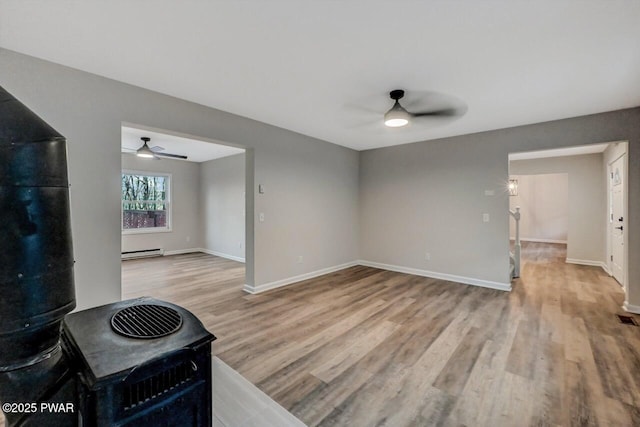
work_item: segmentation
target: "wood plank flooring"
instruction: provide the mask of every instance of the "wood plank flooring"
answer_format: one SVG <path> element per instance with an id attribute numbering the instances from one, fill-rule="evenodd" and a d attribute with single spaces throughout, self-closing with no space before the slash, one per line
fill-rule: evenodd
<path id="1" fill-rule="evenodd" d="M 627 426 L 640 425 L 640 328 L 619 323 L 616 314 L 622 314 L 623 292 L 619 285 L 599 268 L 564 264 L 565 246 L 533 243 L 524 245 L 522 275 L 509 293 L 365 267 L 355 267 L 259 295 L 242 293 L 244 265 L 201 253 L 123 262 L 124 298 L 150 295 L 179 304 L 193 311 L 217 337 L 213 353 L 309 426 Z"/>

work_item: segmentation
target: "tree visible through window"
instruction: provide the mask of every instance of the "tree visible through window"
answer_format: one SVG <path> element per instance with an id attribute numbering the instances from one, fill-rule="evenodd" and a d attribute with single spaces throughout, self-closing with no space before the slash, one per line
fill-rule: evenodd
<path id="1" fill-rule="evenodd" d="M 170 176 L 159 174 L 155 175 L 149 174 L 122 172 L 122 231 L 143 230 L 151 231 L 170 230 L 170 205 L 169 192 Z"/>

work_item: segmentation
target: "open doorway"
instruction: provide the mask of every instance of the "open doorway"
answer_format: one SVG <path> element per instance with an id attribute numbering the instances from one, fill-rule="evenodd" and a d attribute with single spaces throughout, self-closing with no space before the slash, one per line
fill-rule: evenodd
<path id="1" fill-rule="evenodd" d="M 607 274 L 612 275 L 623 285 L 626 268 L 625 242 L 627 238 L 623 223 L 626 213 L 626 142 L 616 142 L 523 153 L 509 154 L 509 170 L 510 178 L 517 189 L 517 196 L 510 197 L 510 208 L 521 206 L 520 232 L 523 243 L 523 263 L 528 255 L 541 262 L 562 262 L 601 267 Z M 615 261 L 618 272 L 613 271 Z"/>
<path id="2" fill-rule="evenodd" d="M 126 124 L 122 126 L 122 208 L 121 213 L 122 235 L 122 298 L 130 298 L 146 295 L 172 301 L 197 311 L 187 300 L 203 293 L 211 294 L 216 286 L 236 287 L 239 292 L 246 282 L 245 253 L 247 240 L 245 226 L 246 209 L 245 182 L 246 153 L 243 148 L 146 127 Z"/>

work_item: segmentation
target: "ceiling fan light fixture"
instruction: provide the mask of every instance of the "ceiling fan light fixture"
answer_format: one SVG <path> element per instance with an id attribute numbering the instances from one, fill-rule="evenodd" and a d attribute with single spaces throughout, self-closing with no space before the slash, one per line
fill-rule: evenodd
<path id="1" fill-rule="evenodd" d="M 154 158 L 155 156 L 154 152 L 148 147 L 147 143 L 150 139 L 151 138 L 144 137 L 142 138 L 141 138 L 144 142 L 143 146 L 139 148 L 136 152 L 137 157 L 148 158 Z"/>
<path id="2" fill-rule="evenodd" d="M 388 127 L 401 127 L 406 125 L 409 123 L 410 115 L 399 103 L 396 99 L 394 106 L 385 114 L 384 119 L 384 124 Z"/>

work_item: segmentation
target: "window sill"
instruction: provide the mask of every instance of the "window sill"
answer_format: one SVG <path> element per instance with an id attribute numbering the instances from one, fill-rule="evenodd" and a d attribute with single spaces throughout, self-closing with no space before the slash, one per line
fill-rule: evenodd
<path id="1" fill-rule="evenodd" d="M 142 229 L 132 229 L 122 230 L 122 235 L 129 235 L 144 234 L 161 233 L 165 233 L 172 232 L 172 228 L 146 228 Z"/>

